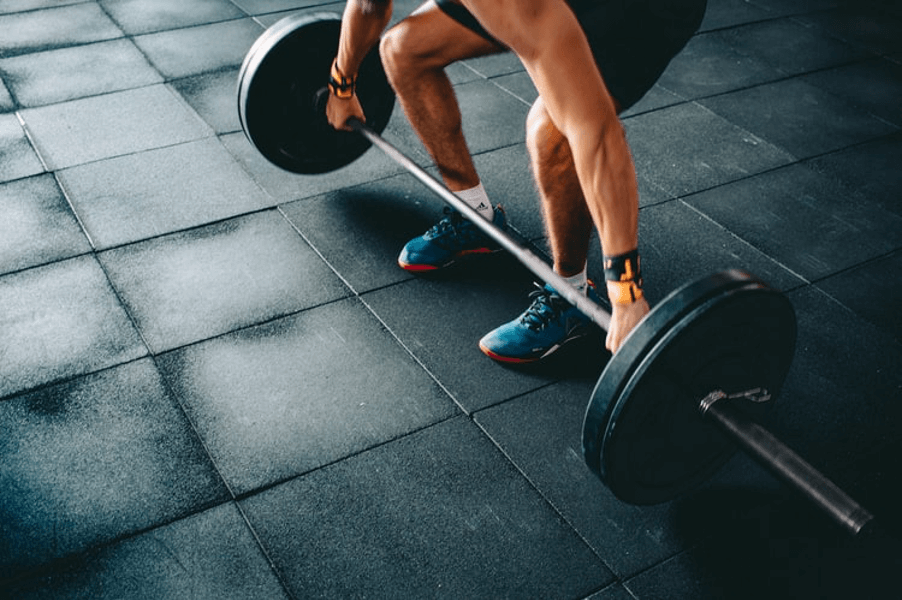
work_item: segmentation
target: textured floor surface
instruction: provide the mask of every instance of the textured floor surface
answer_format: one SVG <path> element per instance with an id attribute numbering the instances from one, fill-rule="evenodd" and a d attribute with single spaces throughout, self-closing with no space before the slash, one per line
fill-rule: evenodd
<path id="1" fill-rule="evenodd" d="M 898 546 L 885 540 L 852 540 L 749 458 L 739 454 L 701 488 L 671 503 L 641 508 L 619 502 L 588 469 L 582 459 L 581 436 L 585 405 L 608 356 L 594 339 L 535 369 L 505 369 L 481 355 L 479 337 L 524 310 L 533 278 L 508 255 L 473 261 L 438 277 L 415 278 L 396 267 L 397 252 L 441 215 L 441 202 L 377 150 L 334 174 L 296 177 L 265 163 L 242 134 L 235 106 L 237 67 L 263 29 L 292 11 L 341 11 L 342 5 L 299 0 L 5 0 L 0 5 L 0 596 L 14 598 L 547 598 L 640 599 L 894 597 L 879 584 L 902 567 Z M 902 158 L 902 9 L 890 2 L 830 0 L 711 0 L 702 28 L 646 97 L 623 117 L 641 183 L 640 239 L 648 297 L 655 303 L 680 284 L 724 268 L 743 267 L 787 293 L 799 317 L 797 357 L 767 426 L 874 513 L 891 533 L 902 529 Z M 544 249 L 544 232 L 526 158 L 524 120 L 536 92 L 517 58 L 503 54 L 449 67 L 476 165 L 492 198 L 505 206 L 516 234 Z M 384 135 L 425 167 L 431 164 L 399 108 Z M 395 3 L 395 21 L 416 7 L 404 0 Z M 595 248 L 590 271 L 599 278 L 600 250 Z"/>

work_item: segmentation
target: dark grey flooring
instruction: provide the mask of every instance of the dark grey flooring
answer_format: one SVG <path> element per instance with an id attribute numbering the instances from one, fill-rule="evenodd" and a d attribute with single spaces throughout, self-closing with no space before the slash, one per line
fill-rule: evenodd
<path id="1" fill-rule="evenodd" d="M 376 150 L 338 173 L 292 176 L 264 162 L 241 133 L 234 103 L 238 65 L 257 36 L 288 11 L 340 11 L 343 5 L 297 0 L 8 0 L 0 3 L 0 571 L 0 596 L 15 598 L 586 598 L 601 599 L 894 597 L 881 583 L 901 567 L 898 547 L 890 540 L 851 540 L 749 458 L 739 454 L 699 490 L 668 504 L 639 508 L 619 502 L 585 466 L 581 452 L 582 415 L 607 355 L 594 339 L 535 369 L 506 369 L 485 358 L 475 345 L 482 334 L 525 309 L 531 275 L 502 254 L 429 278 L 414 278 L 395 266 L 400 247 L 439 217 L 442 203 Z M 893 2 L 829 0 L 711 0 L 703 26 L 649 94 L 624 116 L 641 187 L 640 236 L 648 296 L 656 302 L 677 286 L 723 268 L 744 267 L 787 293 L 799 316 L 799 342 L 791 372 L 767 426 L 877 515 L 889 532 L 902 531 L 902 118 L 902 10 Z M 518 60 L 504 54 L 450 67 L 476 164 L 494 201 L 504 204 L 516 233 L 544 248 L 544 232 L 526 160 L 524 118 L 536 93 Z M 399 109 L 385 135 L 424 166 L 430 162 Z M 416 6 L 406 0 L 395 4 L 396 21 Z M 601 275 L 596 247 L 591 273 Z"/>

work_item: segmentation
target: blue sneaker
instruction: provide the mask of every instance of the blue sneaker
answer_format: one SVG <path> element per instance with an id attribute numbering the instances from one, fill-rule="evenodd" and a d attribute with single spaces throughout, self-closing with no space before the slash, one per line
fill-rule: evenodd
<path id="1" fill-rule="evenodd" d="M 406 244 L 397 261 L 403 269 L 414 272 L 432 271 L 449 266 L 461 258 L 475 254 L 487 254 L 499 251 L 501 247 L 458 212 L 445 206 L 445 217 L 421 236 L 415 238 Z M 506 227 L 506 216 L 501 206 L 496 206 L 494 210 L 493 223 L 503 231 Z"/>
<path id="2" fill-rule="evenodd" d="M 556 293 L 550 285 L 539 287 L 537 283 L 537 290 L 531 293 L 532 303 L 527 310 L 514 320 L 499 327 L 485 335 L 479 342 L 480 349 L 492 359 L 507 363 L 531 363 L 547 357 L 568 343 L 593 333 L 595 325 L 591 320 Z M 595 301 L 599 301 L 594 285 L 589 281 L 588 296 Z"/>

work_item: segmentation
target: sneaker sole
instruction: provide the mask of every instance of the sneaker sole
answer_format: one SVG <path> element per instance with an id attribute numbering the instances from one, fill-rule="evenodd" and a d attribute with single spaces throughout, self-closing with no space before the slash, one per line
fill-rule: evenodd
<path id="1" fill-rule="evenodd" d="M 589 336 L 592 332 L 586 332 L 566 339 L 559 344 L 553 346 L 540 355 L 528 357 L 515 357 L 499 355 L 486 347 L 480 342 L 479 345 L 480 350 L 489 357 L 498 362 L 510 364 L 526 364 L 538 362 L 547 358 L 562 348 L 569 343 Z"/>
<path id="2" fill-rule="evenodd" d="M 454 255 L 450 261 L 442 265 L 426 264 L 411 264 L 398 260 L 399 266 L 403 269 L 410 272 L 430 272 L 446 268 L 454 264 L 459 260 L 474 255 L 481 255 L 492 254 L 500 251 L 502 249 L 482 248 L 477 249 L 467 250 Z"/>

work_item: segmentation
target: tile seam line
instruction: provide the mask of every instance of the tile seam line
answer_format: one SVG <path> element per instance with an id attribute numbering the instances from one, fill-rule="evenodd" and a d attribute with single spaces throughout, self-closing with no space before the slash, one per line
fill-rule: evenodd
<path id="1" fill-rule="evenodd" d="M 63 555 L 40 564 L 32 566 L 20 571 L 11 577 L 0 578 L 0 585 L 5 585 L 24 583 L 33 580 L 54 575 L 71 567 L 79 565 L 81 561 L 91 557 L 101 551 L 144 534 L 148 533 L 232 501 L 226 499 L 225 501 L 204 506 L 195 512 L 170 519 L 148 527 L 144 527 L 115 537 L 74 552 Z"/>
<path id="2" fill-rule="evenodd" d="M 150 353 L 145 355 L 114 364 L 84 372 L 54 379 L 31 387 L 18 390 L 4 396 L 0 397 L 0 403 L 18 399 L 24 396 L 41 392 L 53 387 L 68 384 L 84 378 L 100 375 L 121 367 L 151 358 Z"/>
<path id="3" fill-rule="evenodd" d="M 202 123 L 208 134 L 191 139 L 151 147 L 98 158 L 75 164 L 63 166 L 51 166 L 47 163 L 34 139 L 29 132 L 28 139 L 41 162 L 45 173 L 54 173 L 96 164 L 111 160 L 134 156 L 147 152 L 172 148 L 211 139 L 219 139 L 219 135 L 215 133 L 209 125 L 201 119 L 192 108 L 192 115 Z M 87 97 L 71 101 L 76 102 L 80 100 L 96 98 L 116 93 L 127 92 L 157 86 L 162 86 L 175 96 L 178 101 L 185 102 L 176 91 L 170 88 L 169 84 L 165 82 L 158 83 L 94 96 Z M 15 111 L 23 127 L 27 132 L 27 124 L 19 113 L 22 111 Z M 56 103 L 41 108 L 56 106 L 63 103 Z M 40 174 L 18 178 L 23 179 Z M 21 110 L 41 110 L 39 108 Z"/>
<path id="4" fill-rule="evenodd" d="M 543 491 L 539 485 L 514 459 L 472 415 L 470 418 L 488 440 L 507 462 L 523 479 L 549 509 L 592 554 L 609 572 L 616 581 L 618 576 L 612 565 L 602 556 L 600 552 L 565 514 L 563 510 Z"/>
<path id="5" fill-rule="evenodd" d="M 466 414 L 455 413 L 441 418 L 434 422 L 418 426 L 395 436 L 390 439 L 379 441 L 330 460 L 319 465 L 278 479 L 264 484 L 249 490 L 237 493 L 234 498 L 236 502 L 244 502 L 268 491 L 296 480 L 302 479 L 311 475 L 403 440 L 407 439 L 444 424 L 459 419 L 470 419 Z"/>
<path id="6" fill-rule="evenodd" d="M 91 254 L 97 255 L 164 238 L 188 233 L 227 222 L 231 220 L 248 217 L 277 209 L 281 214 L 302 237 L 308 245 L 313 246 L 285 215 L 282 208 L 290 204 L 309 201 L 332 192 L 325 192 L 234 214 L 210 221 L 134 240 L 98 248 L 71 201 L 69 193 L 58 177 L 58 173 L 103 161 L 135 155 L 148 151 L 168 149 L 199 142 L 210 138 L 201 138 L 196 140 L 181 142 L 143 151 L 130 153 L 56 170 L 45 170 L 44 172 L 0 182 L 1 185 L 22 181 L 47 175 L 53 176 L 78 222 L 92 247 L 90 251 L 6 272 L 0 274 L 0 278 L 56 264 Z M 798 165 L 806 166 L 806 163 L 863 146 L 888 140 L 899 134 L 899 130 L 856 142 L 850 145 L 803 158 L 792 157 L 794 161 L 713 185 L 709 187 L 676 194 L 663 190 L 670 198 L 648 205 L 640 207 L 640 211 L 655 206 L 676 200 L 684 201 L 688 198 L 783 169 Z M 402 171 L 370 181 L 364 182 L 340 189 L 352 189 L 362 187 L 376 181 L 380 181 L 407 174 Z M 356 296 L 404 282 L 397 282 L 362 292 L 355 291 L 334 268 L 328 263 L 331 268 Z M 519 230 L 512 226 L 513 230 L 540 255 L 548 258 L 547 254 L 524 236 Z M 24 123 L 23 128 L 30 141 L 31 137 Z M 521 144 L 513 144 L 496 150 L 514 147 Z M 487 154 L 494 151 L 484 151 L 473 155 Z M 545 236 L 538 236 L 535 240 L 545 239 Z M 43 162 L 43 158 L 37 152 L 39 159 Z M 253 183 L 259 187 L 258 183 L 252 178 Z M 317 254 L 322 258 L 321 253 L 316 249 Z"/>
<path id="7" fill-rule="evenodd" d="M 458 408 L 464 415 L 470 415 L 458 399 L 423 362 L 400 338 L 394 330 L 383 319 L 361 295 L 359 291 L 346 279 L 299 228 L 288 217 L 280 207 L 276 207 L 280 214 L 289 225 L 316 254 L 319 258 L 347 288 L 353 296 L 377 321 L 394 340 L 397 345 L 416 363 L 439 388 Z"/>
<path id="8" fill-rule="evenodd" d="M 425 431 L 455 420 L 465 420 L 476 427 L 480 433 L 512 469 L 537 496 L 541 501 L 575 538 L 579 540 L 608 571 L 612 579 L 609 584 L 621 580 L 617 573 L 577 528 L 520 467 L 476 420 L 473 415 L 463 414 L 456 414 L 441 419 L 433 423 L 421 426 L 396 437 L 367 447 L 323 464 L 315 468 L 278 480 L 240 494 L 234 500 L 240 503 L 280 486 L 305 477 L 397 442 L 417 435 Z"/>
<path id="9" fill-rule="evenodd" d="M 773 166 L 758 172 L 752 173 L 726 181 L 717 183 L 708 187 L 675 194 L 666 201 L 679 200 L 684 200 L 700 194 L 705 193 L 761 176 L 771 174 L 777 171 L 795 166 L 802 166 L 808 168 L 807 163 L 836 154 L 842 153 L 859 147 L 888 140 L 899 134 L 902 128 L 897 130 L 856 142 L 843 147 L 800 158 L 771 142 L 761 139 L 777 148 L 792 158 L 792 162 Z M 733 124 L 743 131 L 752 135 L 757 135 Z M 700 105 L 702 109 L 711 111 L 708 108 Z M 640 210 L 648 207 L 643 205 Z"/>
<path id="10" fill-rule="evenodd" d="M 757 88 L 778 84 L 797 79 L 806 84 L 822 91 L 832 97 L 844 100 L 859 111 L 878 118 L 865 108 L 853 104 L 847 100 L 815 84 L 802 81 L 807 76 L 875 61 L 888 59 L 876 54 L 796 73 L 789 73 L 778 70 L 778 77 L 755 83 L 735 87 L 722 91 L 697 96 L 687 97 L 663 84 L 657 83 L 661 88 L 683 99 L 679 102 L 629 115 L 621 119 L 625 120 L 651 113 L 666 110 L 673 107 L 693 103 L 701 104 L 702 101 L 713 99 L 732 94 L 753 90 Z M 753 56 L 743 54 L 746 58 L 756 58 Z"/>
<path id="11" fill-rule="evenodd" d="M 165 377 L 157 361 L 157 356 L 151 355 L 153 364 L 167 393 L 177 404 L 180 411 L 188 424 L 195 439 L 199 444 L 210 463 L 216 475 L 228 494 L 229 502 L 234 505 L 255 543 L 281 587 L 288 597 L 295 600 L 295 596 L 291 592 L 286 577 L 277 566 L 270 552 L 263 542 L 244 509 L 241 505 L 232 486 L 225 476 L 220 466 L 189 412 L 182 398 L 171 385 L 167 377 Z M 171 521 L 175 522 L 211 509 L 221 504 L 217 504 L 191 513 Z M 161 524 L 152 529 L 160 528 Z"/>
<path id="12" fill-rule="evenodd" d="M 784 292 L 793 290 L 810 285 L 811 281 L 782 262 L 771 256 L 761 249 L 751 243 L 704 212 L 680 198 L 678 202 L 710 223 L 721 229 L 742 245 L 760 254 L 794 277 L 802 282 L 785 290 Z M 744 268 L 743 264 L 737 268 Z"/>
<path id="13" fill-rule="evenodd" d="M 902 247 L 898 247 L 882 254 L 868 258 L 856 264 L 838 270 L 828 275 L 821 276 L 809 282 L 810 286 L 816 287 L 839 303 L 839 301 L 833 295 L 826 292 L 819 285 L 835 277 L 850 273 L 886 259 L 891 258 L 895 255 L 902 255 Z M 853 312 L 857 312 L 849 308 Z"/>

